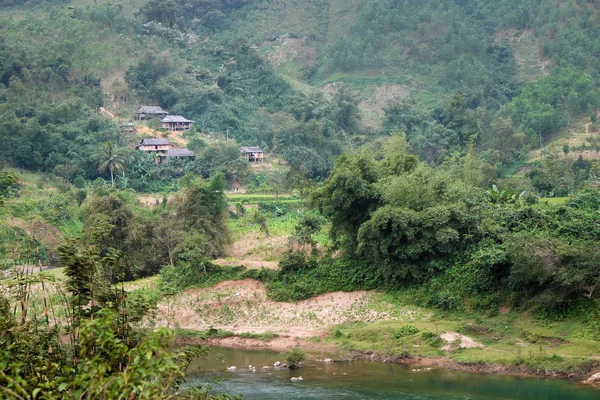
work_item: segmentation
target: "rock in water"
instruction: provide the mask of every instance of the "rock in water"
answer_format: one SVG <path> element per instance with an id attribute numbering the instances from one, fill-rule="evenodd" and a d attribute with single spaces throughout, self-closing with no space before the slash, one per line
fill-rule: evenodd
<path id="1" fill-rule="evenodd" d="M 229 366 L 231 367 L 227 367 L 227 371 L 233 371 L 237 370 L 237 367 L 233 366 Z"/>

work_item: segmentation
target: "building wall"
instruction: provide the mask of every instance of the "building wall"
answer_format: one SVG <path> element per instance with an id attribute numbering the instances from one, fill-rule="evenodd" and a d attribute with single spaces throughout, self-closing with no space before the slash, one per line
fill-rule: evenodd
<path id="1" fill-rule="evenodd" d="M 144 151 L 146 152 L 163 151 L 167 151 L 173 146 L 169 145 L 139 145 L 138 150 Z"/>
<path id="2" fill-rule="evenodd" d="M 189 130 L 193 124 L 189 123 L 178 123 L 164 122 L 162 126 L 168 130 L 171 131 L 178 131 Z"/>

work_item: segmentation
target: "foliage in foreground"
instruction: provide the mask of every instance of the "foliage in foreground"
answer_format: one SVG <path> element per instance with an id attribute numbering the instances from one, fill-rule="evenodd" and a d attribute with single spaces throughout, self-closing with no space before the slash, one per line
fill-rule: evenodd
<path id="1" fill-rule="evenodd" d="M 134 326 L 152 305 L 139 304 L 140 299 L 130 298 L 124 290 L 111 287 L 105 277 L 108 271 L 122 269 L 122 259 L 115 250 L 105 257 L 98 256 L 98 248 L 78 249 L 69 243 L 61 249 L 61 262 L 65 267 L 67 278 L 66 292 L 48 276 L 42 273 L 34 274 L 30 269 L 18 270 L 9 278 L 1 280 L 2 294 L 0 302 L 0 398 L 15 399 L 69 399 L 78 398 L 143 399 L 232 399 L 226 395 L 214 396 L 208 393 L 209 388 L 198 387 L 180 392 L 179 387 L 184 380 L 185 370 L 193 358 L 207 356 L 208 348 L 201 346 L 173 349 L 173 331 L 160 329 L 147 333 Z"/>

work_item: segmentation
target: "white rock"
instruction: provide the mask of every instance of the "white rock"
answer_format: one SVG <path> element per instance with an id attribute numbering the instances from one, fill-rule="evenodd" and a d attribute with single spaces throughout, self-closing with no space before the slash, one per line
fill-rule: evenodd
<path id="1" fill-rule="evenodd" d="M 582 382 L 585 384 L 596 384 L 600 383 L 600 373 L 596 373 L 588 378 L 588 379 Z"/>
<path id="2" fill-rule="evenodd" d="M 277 361 L 276 361 L 273 366 L 276 367 L 280 367 L 282 365 L 281 362 Z"/>
<path id="3" fill-rule="evenodd" d="M 233 371 L 237 370 L 237 367 L 233 366 L 229 366 L 231 367 L 227 367 L 227 371 Z"/>

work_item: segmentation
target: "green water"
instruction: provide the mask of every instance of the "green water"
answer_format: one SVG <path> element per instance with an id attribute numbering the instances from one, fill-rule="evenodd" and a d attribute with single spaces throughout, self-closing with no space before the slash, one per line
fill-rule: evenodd
<path id="1" fill-rule="evenodd" d="M 188 372 L 190 382 L 208 383 L 222 376 L 223 382 L 213 385 L 214 393 L 243 394 L 245 400 L 363 399 L 454 400 L 600 400 L 600 391 L 564 380 L 525 378 L 461 373 L 437 369 L 431 371 L 411 372 L 412 368 L 396 365 L 362 361 L 343 364 L 315 362 L 309 362 L 310 367 L 294 371 L 272 368 L 274 361 L 284 361 L 280 353 L 268 351 L 239 350 L 212 348 L 210 360 L 193 364 Z M 293 383 L 289 378 L 302 376 L 305 380 Z M 238 367 L 238 371 L 230 372 L 225 368 L 232 365 Z M 248 365 L 257 366 L 256 372 L 248 371 Z M 267 371 L 261 368 L 266 365 L 272 366 Z"/>

